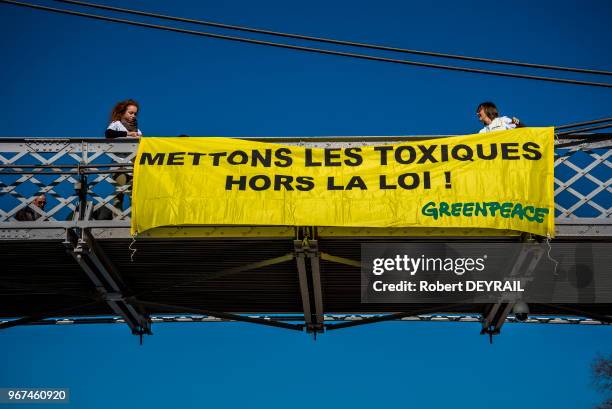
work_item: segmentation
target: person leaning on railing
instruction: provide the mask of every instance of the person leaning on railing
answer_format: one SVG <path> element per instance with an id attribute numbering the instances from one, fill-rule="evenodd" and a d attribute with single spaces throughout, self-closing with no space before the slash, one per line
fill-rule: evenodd
<path id="1" fill-rule="evenodd" d="M 105 132 L 105 137 L 109 139 L 122 138 L 139 138 L 143 135 L 138 126 L 137 118 L 139 110 L 139 105 L 134 99 L 127 99 L 116 104 L 111 112 L 109 124 Z M 130 184 L 133 177 L 126 173 L 114 173 L 113 178 L 117 186 L 124 186 Z M 113 218 L 112 212 L 107 207 L 103 207 L 94 212 L 93 219 L 106 220 Z M 123 210 L 124 194 L 118 191 L 112 205 L 120 210 Z"/>
<path id="2" fill-rule="evenodd" d="M 37 212 L 30 207 L 26 206 L 18 211 L 15 216 L 16 220 L 21 221 L 34 221 L 40 218 L 41 214 Z M 32 204 L 43 211 L 45 207 L 46 203 L 46 196 L 43 192 L 33 199 Z"/>
<path id="3" fill-rule="evenodd" d="M 137 118 L 139 107 L 138 103 L 134 100 L 129 99 L 117 103 L 111 112 L 110 122 L 105 132 L 106 138 L 129 137 L 133 137 L 137 138 L 142 136 L 142 132 L 138 129 Z"/>
<path id="4" fill-rule="evenodd" d="M 517 117 L 510 118 L 505 116 L 500 116 L 496 106 L 493 102 L 484 102 L 479 104 L 476 111 L 478 118 L 483 125 L 485 125 L 478 133 L 485 133 L 494 131 L 514 129 L 515 128 L 524 126 Z"/>

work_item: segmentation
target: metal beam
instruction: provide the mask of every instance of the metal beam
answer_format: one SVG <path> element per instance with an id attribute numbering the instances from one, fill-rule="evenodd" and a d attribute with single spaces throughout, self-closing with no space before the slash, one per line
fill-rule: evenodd
<path id="1" fill-rule="evenodd" d="M 303 240 L 295 240 L 294 244 L 302 302 L 307 331 L 315 333 L 323 332 L 324 328 L 322 286 L 321 288 L 320 265 L 320 260 L 317 240 L 308 240 L 307 238 Z M 306 266 L 306 259 L 310 259 L 309 270 Z"/>
<path id="2" fill-rule="evenodd" d="M 118 272 L 112 263 L 105 255 L 87 230 L 82 229 L 79 236 L 72 230 L 67 231 L 65 244 L 67 249 L 86 274 L 95 287 L 100 296 L 115 313 L 123 318 L 134 335 L 151 334 L 150 321 L 136 305 L 136 300 L 133 296 L 127 301 L 126 296 L 127 288 L 120 278 Z"/>
<path id="3" fill-rule="evenodd" d="M 361 268 L 361 262 L 341 257 L 335 256 L 322 252 L 320 252 L 320 257 L 323 261 L 324 260 L 339 264 L 342 264 L 358 268 Z"/>
<path id="4" fill-rule="evenodd" d="M 141 300 L 138 302 L 144 306 L 180 312 L 187 312 L 199 314 L 203 314 L 233 321 L 245 322 L 294 330 L 301 331 L 303 330 L 304 325 L 300 324 L 292 324 L 284 322 L 279 322 L 263 318 L 257 318 L 235 314 L 222 312 L 212 311 L 204 309 L 183 306 L 163 304 L 145 300 Z"/>
<path id="5" fill-rule="evenodd" d="M 324 319 L 323 314 L 323 301 L 321 280 L 320 271 L 320 260 L 317 241 L 315 239 L 309 243 L 310 245 L 307 254 L 309 256 L 311 263 L 312 285 L 315 307 L 316 329 L 322 331 L 324 327 L 323 323 Z"/>
<path id="6" fill-rule="evenodd" d="M 132 239 L 130 232 L 130 220 L 107 220 L 57 221 L 41 221 L 30 222 L 10 221 L 0 221 L 0 241 L 13 241 L 35 240 L 44 241 L 63 241 L 66 229 L 75 228 L 88 229 L 96 240 L 113 239 Z M 198 228 L 187 227 L 164 228 L 158 233 L 155 228 L 137 238 L 141 240 L 164 238 L 185 239 L 213 238 L 236 239 L 251 239 L 288 238 L 294 236 L 294 228 L 290 227 L 269 228 L 261 227 L 246 227 L 236 228 L 232 227 L 210 226 Z M 433 237 L 451 240 L 465 240 L 465 236 L 452 236 L 451 231 L 427 229 L 416 229 L 408 230 L 400 228 L 319 228 L 319 236 L 328 239 L 366 237 Z M 563 218 L 559 217 L 555 219 L 556 239 L 567 238 L 609 240 L 612 236 L 612 219 L 603 217 L 593 218 Z M 469 236 L 477 239 L 500 238 L 489 230 L 490 236 Z M 328 259 L 334 262 L 342 262 L 335 259 Z M 333 258 L 337 256 L 325 255 Z M 515 238 L 520 233 L 515 233 Z"/>
<path id="7" fill-rule="evenodd" d="M 334 330 L 357 326 L 382 322 L 388 321 L 399 320 L 409 317 L 424 314 L 447 311 L 452 311 L 453 308 L 456 308 L 464 304 L 448 304 L 444 305 L 437 305 L 421 309 L 408 312 L 402 312 L 378 316 L 374 316 L 355 321 L 338 324 L 326 324 L 325 327 L 328 330 Z"/>
<path id="8" fill-rule="evenodd" d="M 95 301 L 86 303 L 51 311 L 47 311 L 36 313 L 32 315 L 9 321 L 0 322 L 0 330 L 22 325 L 32 325 L 38 323 L 43 319 L 65 314 L 71 311 L 93 305 L 98 304 L 102 301 L 97 300 Z"/>
<path id="9" fill-rule="evenodd" d="M 498 303 L 492 305 L 482 323 L 481 335 L 488 334 L 492 343 L 492 336 L 500 334 L 503 325 L 516 302 L 520 300 L 514 295 L 503 295 Z M 518 276 L 527 277 L 521 280 L 521 285 L 526 286 L 532 274 L 539 262 L 544 252 L 541 245 L 535 244 L 531 246 L 526 243 L 521 248 L 520 252 L 516 258 L 508 277 L 509 278 Z"/>
<path id="10" fill-rule="evenodd" d="M 487 315 L 482 322 L 482 328 L 480 333 L 481 335 L 488 334 L 491 344 L 494 336 L 500 334 L 501 328 L 506 321 L 515 303 L 500 303 L 492 304 Z"/>
<path id="11" fill-rule="evenodd" d="M 578 315 L 602 322 L 608 324 L 612 324 L 612 315 L 606 315 L 586 312 L 578 308 L 574 308 L 562 305 L 554 304 L 556 305 L 550 304 L 543 304 L 548 307 L 556 309 L 560 311 L 568 312 L 572 314 L 578 314 Z"/>
<path id="12" fill-rule="evenodd" d="M 540 324 L 573 325 L 609 325 L 612 317 L 602 316 L 605 320 L 600 320 L 583 317 L 533 316 L 524 321 L 519 321 L 511 317 L 506 318 L 506 324 Z M 27 322 L 21 321 L 17 325 L 80 325 L 103 324 L 126 324 L 122 317 L 84 317 L 50 318 L 34 320 L 29 316 Z M 482 321 L 482 316 L 470 314 L 466 315 L 448 314 L 422 314 L 399 318 L 392 321 L 401 322 L 414 322 L 477 323 Z M 152 324 L 171 323 L 221 323 L 236 322 L 236 320 L 206 315 L 198 314 L 196 315 L 151 315 L 150 319 Z M 324 315 L 325 322 L 358 322 L 374 316 L 368 314 L 361 314 L 339 315 Z M 269 322 L 296 322 L 302 320 L 302 315 L 248 315 L 248 318 L 263 319 Z M 24 320 L 0 319 L 0 326 Z"/>
<path id="13" fill-rule="evenodd" d="M 241 266 L 231 268 L 212 273 L 200 278 L 187 280 L 160 288 L 140 292 L 134 295 L 137 296 L 142 296 L 142 295 L 165 290 L 186 285 L 193 284 L 222 277 L 226 277 L 229 275 L 252 270 L 285 262 L 292 260 L 296 256 L 290 253 L 282 256 L 264 260 L 258 262 L 246 264 Z"/>
<path id="14" fill-rule="evenodd" d="M 305 259 L 306 257 L 302 247 L 302 243 L 299 239 L 294 242 L 295 246 L 295 257 L 297 266 L 300 291 L 304 316 L 304 320 L 307 328 L 309 329 L 313 327 L 313 320 L 310 302 L 310 295 L 307 276 Z"/>

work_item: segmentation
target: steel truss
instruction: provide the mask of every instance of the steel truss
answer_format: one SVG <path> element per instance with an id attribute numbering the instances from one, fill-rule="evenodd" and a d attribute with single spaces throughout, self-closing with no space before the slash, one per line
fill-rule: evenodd
<path id="1" fill-rule="evenodd" d="M 326 237 L 392 237 L 391 232 L 372 229 L 313 228 L 208 226 L 196 228 L 200 237 L 210 238 L 233 237 L 277 237 L 293 241 L 293 251 L 263 260 L 213 272 L 204 277 L 173 284 L 169 287 L 178 287 L 259 269 L 295 262 L 303 315 L 249 315 L 208 310 L 159 302 L 151 297 L 156 290 L 136 294 L 129 288 L 118 268 L 102 249 L 101 241 L 112 239 L 128 239 L 131 209 L 128 201 L 118 200 L 129 195 L 130 183 L 119 185 L 116 174 L 130 174 L 138 142 L 132 140 L 70 139 L 2 139 L 0 143 L 0 241 L 62 241 L 69 253 L 96 290 L 86 302 L 72 307 L 42 312 L 18 319 L 0 321 L 0 329 L 21 325 L 125 323 L 135 335 L 150 335 L 152 324 L 167 322 L 245 322 L 307 332 L 312 334 L 386 321 L 477 322 L 482 326 L 481 334 L 497 335 L 504 324 L 519 322 L 511 313 L 515 300 L 505 300 L 485 307 L 481 315 L 442 314 L 461 305 L 435 305 L 416 311 L 384 314 L 325 315 L 321 260 L 358 269 L 359 261 L 320 251 L 318 232 L 325 230 Z M 563 139 L 557 145 L 555 161 L 555 197 L 557 237 L 608 241 L 612 236 L 612 208 L 607 200 L 612 192 L 610 183 L 612 135 L 582 135 Z M 308 139 L 288 138 L 260 139 L 265 141 L 316 147 L 352 147 L 435 137 L 333 137 Z M 525 323 L 603 325 L 611 323 L 611 317 L 554 305 L 557 311 L 587 318 L 544 317 L 530 316 Z M 117 315 L 112 317 L 54 318 L 70 316 L 70 312 L 81 307 L 103 303 Z M 532 269 L 542 255 L 528 252 L 517 259 L 513 272 Z M 15 222 L 17 211 L 29 206 L 40 218 L 33 222 Z M 45 192 L 53 203 L 45 212 L 31 204 L 39 192 Z M 188 237 L 187 228 L 167 228 L 166 237 Z M 158 309 L 197 315 L 169 316 L 150 313 Z M 112 216 L 112 220 L 94 220 L 103 208 Z M 142 237 L 154 238 L 151 232 Z"/>
<path id="2" fill-rule="evenodd" d="M 483 315 L 431 314 L 420 314 L 407 316 L 385 321 L 398 322 L 483 323 Z M 518 323 L 529 324 L 544 324 L 595 325 L 610 325 L 609 322 L 579 317 L 539 316 L 533 316 L 523 321 L 517 319 L 513 316 L 508 316 L 504 322 L 512 324 Z M 153 315 L 149 317 L 151 324 L 176 323 L 214 323 L 243 322 L 260 323 L 255 321 L 238 320 L 210 315 Z M 125 320 L 121 317 L 72 317 L 70 318 L 52 318 L 30 321 L 27 325 L 76 325 L 99 324 L 125 324 Z M 360 322 L 367 319 L 387 316 L 355 314 L 349 315 L 324 315 L 325 326 L 330 329 L 340 324 L 329 324 L 329 322 L 345 323 L 352 322 Z M 304 319 L 302 315 L 240 315 L 239 317 L 254 320 L 264 320 L 266 324 L 270 323 L 299 322 Z M 0 320 L 0 326 L 17 321 L 18 320 Z"/>
<path id="3" fill-rule="evenodd" d="M 10 182 L 0 179 L 1 195 L 14 199 L 8 203 L 0 205 L 0 223 L 11 222 L 18 211 L 27 206 L 40 215 L 40 221 L 61 221 L 77 210 L 82 199 L 74 189 L 68 192 L 66 186 L 80 187 L 84 180 L 87 186 L 85 201 L 91 204 L 91 214 L 106 208 L 112 215 L 114 220 L 129 220 L 132 207 L 120 208 L 117 197 L 129 193 L 130 185 L 118 185 L 114 174 L 131 173 L 131 164 L 137 150 L 137 141 L 127 139 L 27 139 L 5 138 L 0 140 L 0 175 L 15 176 Z M 588 226 L 599 225 L 600 230 L 605 228 L 605 234 L 610 234 L 612 209 L 600 193 L 612 191 L 609 178 L 602 177 L 607 172 L 597 172 L 597 168 L 612 169 L 612 164 L 609 159 L 612 154 L 612 134 L 585 134 L 561 139 L 556 148 L 555 169 L 572 174 L 565 177 L 555 176 L 555 206 L 558 211 L 556 223 L 563 226 L 577 226 L 566 230 L 579 235 Z M 356 147 L 375 144 L 437 138 L 433 136 L 423 137 L 341 137 L 319 138 L 251 138 L 257 140 L 316 147 Z M 53 205 L 49 210 L 43 211 L 30 205 L 39 191 L 53 198 Z M 591 215 L 585 217 L 579 213 L 587 210 Z"/>

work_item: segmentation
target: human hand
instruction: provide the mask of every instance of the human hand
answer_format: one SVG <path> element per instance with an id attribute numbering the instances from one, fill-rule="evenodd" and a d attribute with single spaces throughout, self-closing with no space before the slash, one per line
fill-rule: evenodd
<path id="1" fill-rule="evenodd" d="M 134 131 L 130 132 L 128 132 L 127 135 L 129 137 L 134 137 L 139 138 L 139 136 L 138 132 Z"/>

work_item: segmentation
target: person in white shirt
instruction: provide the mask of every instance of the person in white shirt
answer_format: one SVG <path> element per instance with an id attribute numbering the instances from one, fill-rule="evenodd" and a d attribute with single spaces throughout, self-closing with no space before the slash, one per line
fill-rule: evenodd
<path id="1" fill-rule="evenodd" d="M 116 104 L 111 112 L 110 118 L 110 122 L 105 132 L 105 137 L 110 139 L 127 137 L 134 138 L 141 138 L 142 132 L 138 129 L 137 118 L 139 109 L 139 105 L 134 99 L 127 99 Z M 125 186 L 130 186 L 125 190 L 116 189 L 115 196 L 113 200 L 113 206 L 119 210 L 123 210 L 125 192 L 130 195 L 131 191 L 132 174 L 128 173 L 113 173 L 112 178 L 114 180 L 116 187 Z M 99 220 L 109 220 L 114 217 L 113 213 L 106 205 L 93 212 L 93 218 Z M 128 154 L 116 153 L 119 158 L 126 158 Z"/>
<path id="2" fill-rule="evenodd" d="M 129 99 L 118 103 L 117 103 L 111 112 L 110 119 L 110 123 L 105 133 L 106 138 L 129 137 L 139 138 L 143 133 L 138 129 L 137 118 L 139 107 L 138 103 L 135 100 Z"/>
<path id="3" fill-rule="evenodd" d="M 496 105 L 492 102 L 482 102 L 477 108 L 476 113 L 480 121 L 485 125 L 478 133 L 485 133 L 494 131 L 514 129 L 514 128 L 523 126 L 517 118 L 511 118 L 504 116 L 500 117 Z"/>

